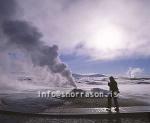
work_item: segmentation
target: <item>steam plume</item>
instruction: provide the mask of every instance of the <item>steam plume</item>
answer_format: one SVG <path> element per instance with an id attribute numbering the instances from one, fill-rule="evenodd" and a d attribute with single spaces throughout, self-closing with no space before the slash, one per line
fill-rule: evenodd
<path id="1" fill-rule="evenodd" d="M 32 63 L 36 66 L 42 66 L 40 67 L 48 66 L 49 70 L 53 73 L 57 73 L 64 77 L 69 81 L 72 86 L 76 87 L 76 86 L 72 77 L 72 75 L 70 71 L 67 67 L 66 64 L 62 63 L 60 59 L 59 58 L 58 51 L 58 47 L 57 45 L 49 46 L 45 45 L 42 40 L 42 33 L 38 31 L 39 30 L 30 23 L 29 22 L 20 20 L 16 18 L 13 17 L 15 17 L 17 5 L 14 0 L 0 0 L 0 22 L 1 30 L 0 35 L 1 43 L 0 41 L 1 47 L 1 49 L 9 49 L 13 47 L 14 48 L 20 49 L 29 55 L 32 60 Z M 10 9 L 9 7 L 10 5 Z"/>

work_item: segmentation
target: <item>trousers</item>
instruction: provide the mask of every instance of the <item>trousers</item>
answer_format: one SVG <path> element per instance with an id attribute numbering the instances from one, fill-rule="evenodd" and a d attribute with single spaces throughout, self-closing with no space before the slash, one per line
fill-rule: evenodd
<path id="1" fill-rule="evenodd" d="M 118 97 L 114 96 L 113 92 L 112 91 L 112 95 L 108 95 L 108 108 L 111 108 L 112 106 L 112 99 L 113 97 L 114 104 L 116 108 L 119 108 Z"/>

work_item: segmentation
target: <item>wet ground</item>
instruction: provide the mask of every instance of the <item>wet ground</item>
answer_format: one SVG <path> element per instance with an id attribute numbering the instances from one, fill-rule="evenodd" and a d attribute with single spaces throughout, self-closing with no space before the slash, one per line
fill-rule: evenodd
<path id="1" fill-rule="evenodd" d="M 129 115 L 120 115 L 116 114 L 108 115 L 108 114 L 104 116 L 100 114 L 98 115 L 87 115 L 69 116 L 64 115 L 66 116 L 57 115 L 53 116 L 43 115 L 35 115 L 17 114 L 10 114 L 0 113 L 0 122 L 3 123 L 149 123 L 150 121 L 149 117 L 150 115 L 149 113 L 140 113 Z"/>

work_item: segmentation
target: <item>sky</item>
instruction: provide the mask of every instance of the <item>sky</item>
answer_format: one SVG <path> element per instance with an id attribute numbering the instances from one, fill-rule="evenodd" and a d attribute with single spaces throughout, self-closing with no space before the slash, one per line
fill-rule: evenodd
<path id="1" fill-rule="evenodd" d="M 127 74 L 131 73 L 136 74 L 150 74 L 150 33 L 149 35 L 150 27 L 150 0 L 16 0 L 19 8 L 16 15 L 15 15 L 18 19 L 27 21 L 37 28 L 42 33 L 41 42 L 47 46 L 58 45 L 60 60 L 63 62 L 70 68 L 73 73 L 91 73 L 114 74 Z"/>

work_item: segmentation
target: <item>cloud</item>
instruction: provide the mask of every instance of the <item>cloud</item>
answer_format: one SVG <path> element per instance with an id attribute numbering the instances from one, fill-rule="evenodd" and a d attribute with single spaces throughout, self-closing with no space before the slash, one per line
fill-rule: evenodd
<path id="1" fill-rule="evenodd" d="M 0 3 L 1 3 L 0 6 L 0 19 L 1 21 L 9 18 L 12 18 L 16 15 L 18 6 L 17 5 L 16 1 L 14 0 L 8 1 L 10 0 L 1 0 Z"/>
<path id="2" fill-rule="evenodd" d="M 90 56 L 91 59 L 104 60 L 108 60 L 129 58 L 140 57 L 150 57 L 150 45 L 149 47 L 150 39 L 149 32 L 150 28 L 150 24 L 148 20 L 150 19 L 150 7 L 149 9 L 150 1 L 148 0 L 143 1 L 139 0 L 117 0 L 113 1 L 107 0 L 76 0 L 76 2 L 73 0 L 63 0 L 59 1 L 53 0 L 30 0 L 22 1 L 18 0 L 18 2 L 24 10 L 23 18 L 30 21 L 40 29 L 44 34 L 44 39 L 45 43 L 50 45 L 54 43 L 59 45 L 60 49 L 64 54 L 68 54 L 75 53 L 78 55 L 83 55 Z M 80 44 L 85 44 L 80 48 L 75 48 Z"/>
<path id="3" fill-rule="evenodd" d="M 144 69 L 136 67 L 130 67 L 127 72 L 127 75 L 134 78 L 134 77 L 138 77 L 142 75 L 144 73 Z"/>

